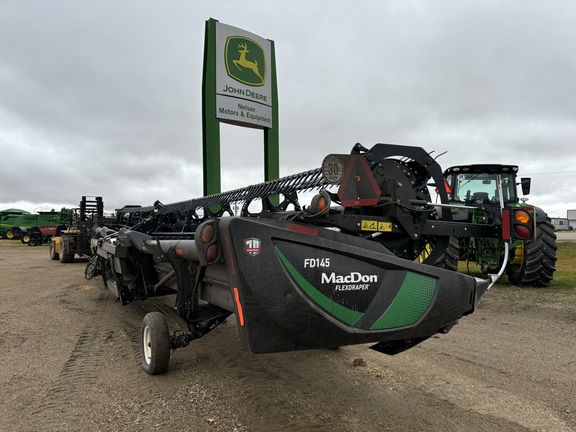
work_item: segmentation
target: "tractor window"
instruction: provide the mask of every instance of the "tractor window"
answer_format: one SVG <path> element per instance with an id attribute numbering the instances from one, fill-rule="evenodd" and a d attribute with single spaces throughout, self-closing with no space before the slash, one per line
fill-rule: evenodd
<path id="1" fill-rule="evenodd" d="M 504 202 L 518 202 L 516 193 L 516 189 L 515 176 L 511 174 L 501 174 L 503 192 Z"/>
<path id="2" fill-rule="evenodd" d="M 461 173 L 456 175 L 455 188 L 453 191 L 453 200 L 470 204 L 498 204 L 499 200 L 496 174 L 492 173 Z M 512 175 L 506 174 L 501 174 L 504 202 L 516 201 L 515 183 Z"/>

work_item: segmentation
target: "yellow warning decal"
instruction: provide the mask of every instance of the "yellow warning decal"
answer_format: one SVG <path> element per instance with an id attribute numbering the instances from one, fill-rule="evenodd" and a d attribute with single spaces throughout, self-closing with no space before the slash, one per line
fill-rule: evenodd
<path id="1" fill-rule="evenodd" d="M 366 231 L 377 231 L 378 226 L 378 222 L 373 220 L 362 220 L 361 223 L 361 230 Z"/>
<path id="2" fill-rule="evenodd" d="M 390 222 L 379 222 L 378 225 L 378 231 L 385 232 L 392 232 L 392 223 Z"/>
<path id="3" fill-rule="evenodd" d="M 381 222 L 373 220 L 361 220 L 361 231 L 371 231 L 388 232 L 392 232 L 392 222 Z"/>

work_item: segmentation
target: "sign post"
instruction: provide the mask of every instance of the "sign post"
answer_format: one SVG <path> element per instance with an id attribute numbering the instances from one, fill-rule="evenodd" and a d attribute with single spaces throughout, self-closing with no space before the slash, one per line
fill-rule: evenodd
<path id="1" fill-rule="evenodd" d="M 211 18 L 206 24 L 203 81 L 203 148 L 204 192 L 205 196 L 221 192 L 220 167 L 220 142 L 219 123 L 223 122 L 239 126 L 264 129 L 264 155 L 265 181 L 279 178 L 278 100 L 275 63 L 274 42 L 243 30 L 221 23 Z"/>

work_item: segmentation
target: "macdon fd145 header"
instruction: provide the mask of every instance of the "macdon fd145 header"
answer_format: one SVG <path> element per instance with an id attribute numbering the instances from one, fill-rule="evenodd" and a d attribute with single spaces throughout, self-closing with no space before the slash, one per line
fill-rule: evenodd
<path id="1" fill-rule="evenodd" d="M 481 280 L 446 268 L 446 254 L 452 239 L 464 237 L 488 237 L 501 239 L 505 244 L 519 237 L 529 242 L 534 236 L 534 214 L 530 207 L 505 208 L 501 199 L 501 217 L 484 224 L 454 221 L 441 168 L 427 152 L 418 147 L 378 144 L 368 149 L 356 143 L 350 154 L 328 154 L 320 168 L 224 193 L 163 205 L 158 202 L 150 217 L 127 229 L 96 228 L 98 238 L 92 239 L 94 253 L 86 269 L 86 278 L 102 275 L 105 287 L 112 291 L 121 305 L 158 296 L 174 295 L 174 312 L 151 312 L 144 317 L 141 332 L 142 365 L 150 375 L 166 371 L 171 351 L 207 334 L 234 312 L 242 345 L 254 354 L 375 343 L 371 348 L 390 355 L 402 352 L 438 333 L 447 333 L 460 318 L 475 311 L 479 299 L 504 271 Z M 188 328 L 170 332 L 165 314 L 176 313 Z M 308 206 L 300 206 L 298 193 L 316 193 Z M 436 188 L 440 202 L 432 204 L 428 186 Z"/>

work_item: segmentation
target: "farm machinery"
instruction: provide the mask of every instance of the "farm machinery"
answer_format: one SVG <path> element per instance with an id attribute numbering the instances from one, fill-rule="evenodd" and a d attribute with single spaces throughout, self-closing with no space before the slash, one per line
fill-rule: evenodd
<path id="1" fill-rule="evenodd" d="M 68 225 L 64 226 L 59 226 L 56 233 L 50 240 L 49 255 L 52 260 L 59 260 L 63 263 L 69 263 L 73 262 L 76 255 L 83 256 L 91 256 L 92 253 L 90 241 L 93 235 L 92 228 L 96 225 L 104 225 L 104 210 L 102 197 L 89 197 L 83 196 L 81 200 L 79 208 L 73 208 L 68 210 Z"/>
<path id="2" fill-rule="evenodd" d="M 32 246 L 40 245 L 48 242 L 51 236 L 55 235 L 56 231 L 56 227 L 67 222 L 68 216 L 68 209 L 62 208 L 58 213 L 54 210 L 50 211 L 42 211 L 32 214 L 26 211 L 17 209 L 11 209 L 0 211 L 0 238 L 19 240 L 23 243 Z"/>
<path id="3" fill-rule="evenodd" d="M 495 272 L 505 263 L 509 282 L 513 285 L 543 287 L 551 284 L 555 270 L 556 254 L 556 236 L 550 219 L 541 208 L 529 205 L 519 199 L 516 189 L 518 167 L 514 165 L 461 165 L 448 168 L 444 173 L 450 202 L 455 205 L 452 210 L 452 216 L 455 221 L 472 222 L 478 224 L 497 224 L 502 215 L 502 207 L 506 213 L 518 209 L 525 209 L 532 213 L 534 236 L 527 239 L 518 238 L 509 244 L 509 256 L 506 263 L 504 242 L 498 237 L 461 237 L 457 243 L 452 242 L 447 255 L 447 261 L 452 261 L 451 266 L 457 265 L 458 258 L 476 263 L 484 273 Z M 530 191 L 530 178 L 522 178 L 520 183 L 523 195 L 528 195 Z M 502 196 L 498 193 L 501 186 Z"/>
<path id="4" fill-rule="evenodd" d="M 166 371 L 171 352 L 207 334 L 234 313 L 243 347 L 256 354 L 372 343 L 371 349 L 391 355 L 411 348 L 438 333 L 447 333 L 462 317 L 475 311 L 481 297 L 505 270 L 481 279 L 454 271 L 450 251 L 458 247 L 454 239 L 475 237 L 498 238 L 506 245 L 519 239 L 534 239 L 534 211 L 528 208 L 500 208 L 500 217 L 484 222 L 454 220 L 451 208 L 458 204 L 450 203 L 443 174 L 437 162 L 422 148 L 379 143 L 368 149 L 357 143 L 349 154 L 328 154 L 320 168 L 227 192 L 166 205 L 157 202 L 149 217 L 128 228 L 112 229 L 102 226 L 93 242 L 94 253 L 84 272 L 87 279 L 101 275 L 105 285 L 122 305 L 159 296 L 174 295 L 173 312 L 150 312 L 144 317 L 141 330 L 142 368 L 151 375 Z M 186 325 L 171 333 L 165 314 L 175 313 Z M 436 187 L 440 201 L 432 204 L 428 186 Z M 301 205 L 302 194 L 314 194 L 308 205 Z"/>

